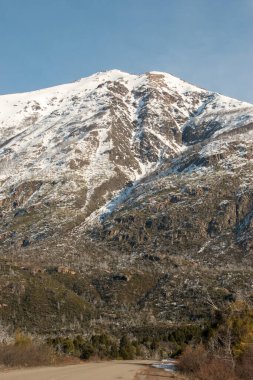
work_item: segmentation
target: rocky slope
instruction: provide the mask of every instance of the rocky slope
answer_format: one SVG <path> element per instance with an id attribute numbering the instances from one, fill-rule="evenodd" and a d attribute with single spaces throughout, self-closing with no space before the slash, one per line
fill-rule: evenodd
<path id="1" fill-rule="evenodd" d="M 0 96 L 0 243 L 4 272 L 1 284 L 2 303 L 0 309 L 3 324 L 21 325 L 38 332 L 38 328 L 28 311 L 27 300 L 34 305 L 41 284 L 45 283 L 46 291 L 43 295 L 43 303 L 48 305 L 43 326 L 50 326 L 56 316 L 61 315 L 61 308 L 55 300 L 63 297 L 64 289 L 71 305 L 77 305 L 79 316 L 73 326 L 71 319 L 74 306 L 69 310 L 64 309 L 61 329 L 82 329 L 88 315 L 108 326 L 134 326 L 146 323 L 172 323 L 176 321 L 201 321 L 210 315 L 213 305 L 232 301 L 238 296 L 251 298 L 252 280 L 252 221 L 253 189 L 252 184 L 253 106 L 194 86 L 165 73 L 153 72 L 137 76 L 113 70 L 82 79 L 74 83 L 24 94 Z M 20 287 L 24 290 L 19 295 L 12 291 L 12 301 L 8 303 L 5 299 L 9 291 Z"/>
<path id="2" fill-rule="evenodd" d="M 252 175 L 253 164 L 252 157 L 252 132 L 234 131 L 230 133 L 207 142 L 202 142 L 189 147 L 179 156 L 161 165 L 160 169 L 142 179 L 123 202 L 112 213 L 104 215 L 102 228 L 94 229 L 92 233 L 95 238 L 100 237 L 125 250 L 155 254 L 157 258 L 175 254 L 183 255 L 203 263 L 211 263 L 222 266 L 229 263 L 252 264 L 252 212 L 253 198 Z"/>

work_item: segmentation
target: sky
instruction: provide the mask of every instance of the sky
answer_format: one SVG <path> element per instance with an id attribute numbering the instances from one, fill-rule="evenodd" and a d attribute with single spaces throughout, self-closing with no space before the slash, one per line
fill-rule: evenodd
<path id="1" fill-rule="evenodd" d="M 151 71 L 160 71 L 167 72 L 206 89 L 253 103 L 253 0 L 0 0 L 0 94 L 23 92 L 73 81 L 99 71 L 118 69 L 136 74 Z"/>

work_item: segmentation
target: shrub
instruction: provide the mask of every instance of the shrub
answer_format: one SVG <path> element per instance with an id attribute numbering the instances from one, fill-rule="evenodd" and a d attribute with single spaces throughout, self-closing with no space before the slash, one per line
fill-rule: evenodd
<path id="1" fill-rule="evenodd" d="M 27 345 L 16 344 L 10 345 L 4 345 L 0 346 L 0 364 L 9 367 L 29 367 L 53 364 L 56 360 L 56 355 L 53 349 L 44 344 L 39 344 L 31 343 Z"/>
<path id="2" fill-rule="evenodd" d="M 136 352 L 136 348 L 130 341 L 129 339 L 125 334 L 121 339 L 120 341 L 119 354 L 122 359 L 127 360 L 131 360 L 135 358 Z"/>
<path id="3" fill-rule="evenodd" d="M 82 359 L 86 359 L 86 360 L 90 358 L 94 353 L 94 348 L 91 343 L 88 342 L 84 344 L 83 345 L 81 348 L 81 353 L 80 358 Z"/>
<path id="4" fill-rule="evenodd" d="M 192 346 L 187 346 L 180 358 L 178 366 L 181 371 L 187 373 L 192 373 L 194 374 L 198 372 L 202 366 L 207 365 L 205 364 L 209 362 L 209 355 L 204 346 L 200 344 L 195 348 L 190 347 Z"/>
<path id="5" fill-rule="evenodd" d="M 30 337 L 26 335 L 20 330 L 18 329 L 15 333 L 15 346 L 27 347 L 27 346 L 31 345 L 32 341 Z"/>
<path id="6" fill-rule="evenodd" d="M 71 355 L 73 355 L 75 352 L 75 347 L 72 339 L 68 338 L 66 338 L 63 343 L 62 348 L 64 353 Z"/>
<path id="7" fill-rule="evenodd" d="M 244 376 L 242 365 L 238 363 L 238 369 L 236 374 L 234 366 L 234 362 L 223 357 L 216 357 L 208 352 L 202 344 L 194 348 L 188 346 L 181 356 L 179 361 L 178 368 L 187 375 L 196 380 L 252 380 L 252 372 L 246 372 L 250 375 L 248 378 Z M 250 369 L 246 364 L 245 369 Z M 250 358 L 247 362 L 250 362 Z M 244 360 L 242 358 L 241 362 Z"/>

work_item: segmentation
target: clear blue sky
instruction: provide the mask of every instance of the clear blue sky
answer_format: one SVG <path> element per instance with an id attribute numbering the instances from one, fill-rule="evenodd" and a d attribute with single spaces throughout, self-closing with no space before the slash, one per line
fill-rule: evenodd
<path id="1" fill-rule="evenodd" d="M 237 98 L 253 102 L 253 0 L 0 0 L 0 94 L 32 90 L 72 81 L 98 71 L 116 68 L 133 73 L 140 73 L 153 70 L 165 71 L 201 86 Z"/>

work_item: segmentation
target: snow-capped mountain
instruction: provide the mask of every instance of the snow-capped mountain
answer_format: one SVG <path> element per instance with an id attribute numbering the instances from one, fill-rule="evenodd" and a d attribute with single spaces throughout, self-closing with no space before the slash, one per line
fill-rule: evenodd
<path id="1" fill-rule="evenodd" d="M 153 72 L 140 75 L 134 75 L 114 70 L 96 74 L 73 83 L 28 93 L 0 96 L 0 261 L 2 272 L 0 287 L 0 321 L 3 325 L 46 334 L 50 331 L 83 332 L 83 326 L 91 331 L 92 326 L 112 326 L 129 331 L 129 326 L 161 326 L 163 331 L 165 324 L 194 323 L 210 317 L 213 305 L 223 305 L 242 296 L 250 298 L 252 294 L 253 236 L 253 105 L 201 89 L 165 73 Z M 94 313 L 89 325 L 83 312 L 88 304 Z"/>
<path id="2" fill-rule="evenodd" d="M 130 181 L 135 181 L 160 165 L 166 159 L 179 154 L 189 145 L 206 138 L 215 137 L 250 124 L 253 120 L 253 107 L 249 104 L 237 101 L 196 87 L 165 73 L 153 72 L 141 75 L 133 75 L 116 70 L 101 72 L 73 83 L 27 93 L 0 96 L 0 164 L 1 198 L 2 202 L 9 196 L 10 190 L 25 182 L 42 181 L 39 189 L 21 205 L 17 202 L 18 206 L 27 207 L 39 202 L 46 196 L 47 200 L 70 205 L 78 203 L 85 215 L 89 215 L 109 201 Z"/>

